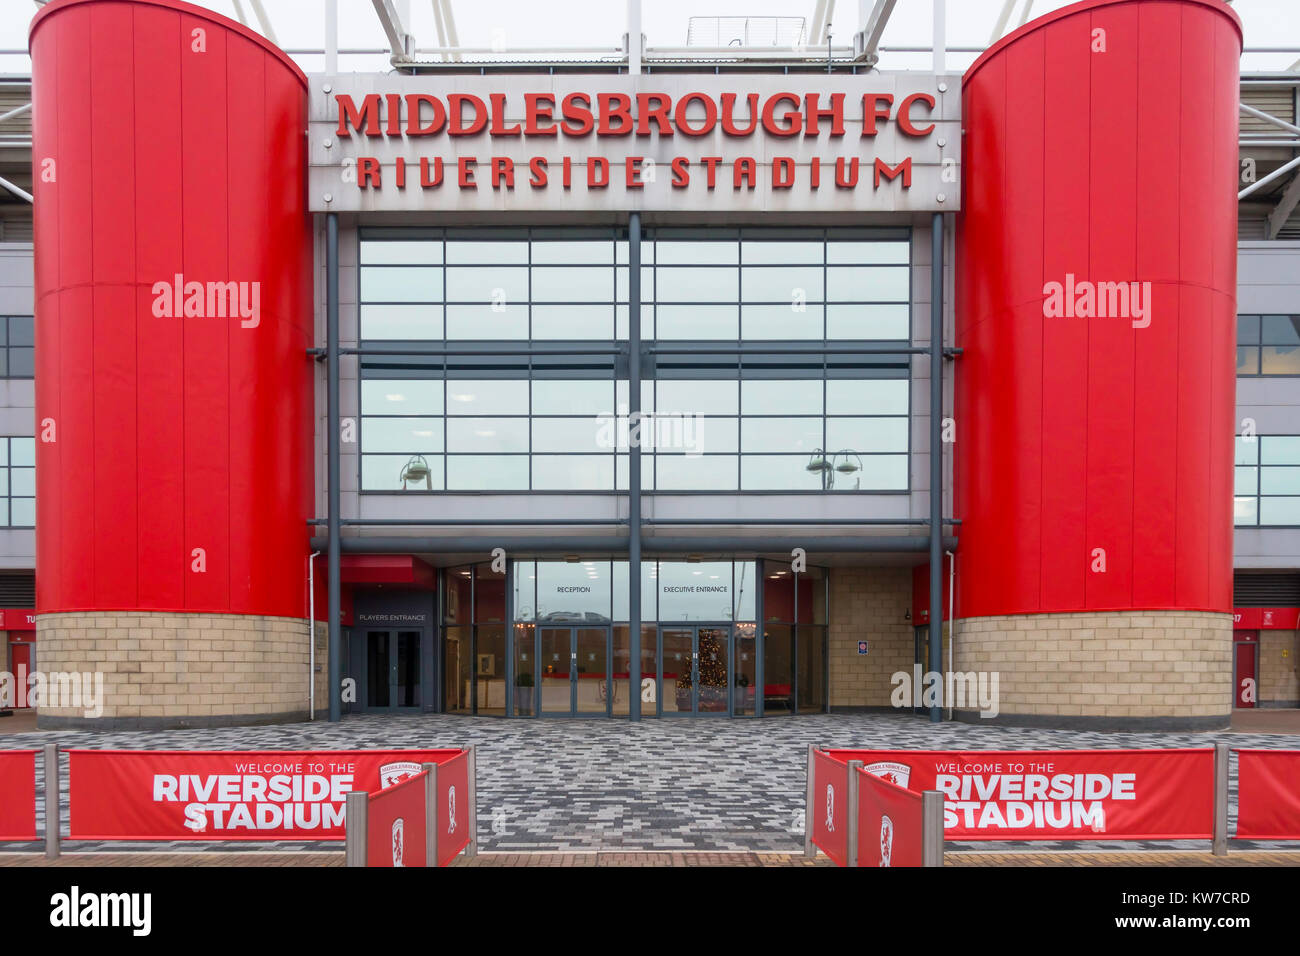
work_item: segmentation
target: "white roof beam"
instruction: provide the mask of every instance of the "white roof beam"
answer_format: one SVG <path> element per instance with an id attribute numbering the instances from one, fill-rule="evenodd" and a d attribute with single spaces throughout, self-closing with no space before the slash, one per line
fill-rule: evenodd
<path id="1" fill-rule="evenodd" d="M 372 0 L 373 6 L 388 41 L 393 59 L 409 59 L 413 46 L 413 37 L 401 20 L 392 0 Z"/>
<path id="2" fill-rule="evenodd" d="M 881 38 L 896 4 L 896 0 L 875 0 L 873 7 L 865 19 L 862 31 L 854 36 L 855 59 L 864 61 L 873 66 L 879 59 L 879 47 Z M 862 11 L 866 13 L 866 0 L 862 0 Z"/>
<path id="3" fill-rule="evenodd" d="M 1297 174 L 1287 187 L 1274 210 L 1268 215 L 1266 227 L 1266 238 L 1271 240 L 1276 238 L 1296 207 L 1300 202 L 1300 174 Z"/>

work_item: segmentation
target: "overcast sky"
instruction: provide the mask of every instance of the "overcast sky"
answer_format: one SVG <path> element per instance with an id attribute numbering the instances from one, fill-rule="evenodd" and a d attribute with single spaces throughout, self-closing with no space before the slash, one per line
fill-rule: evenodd
<path id="1" fill-rule="evenodd" d="M 461 45 L 482 47 L 593 46 L 614 48 L 626 30 L 625 0 L 450 0 Z M 811 27 L 816 0 L 643 0 L 643 29 L 649 46 L 684 46 L 691 16 L 802 16 Z M 1234 6 L 1244 20 L 1246 47 L 1300 47 L 1300 0 L 1236 0 Z M 287 48 L 322 48 L 324 41 L 323 0 L 262 0 L 280 45 Z M 952 46 L 986 46 L 1004 0 L 947 0 L 948 44 Z M 883 45 L 929 45 L 932 37 L 932 0 L 899 0 L 884 36 Z M 340 0 L 340 44 L 346 47 L 377 47 L 386 45 L 370 0 Z M 37 7 L 31 0 L 0 0 L 0 50 L 25 50 L 28 24 Z M 870 7 L 870 0 L 837 0 L 832 21 L 833 42 L 847 44 L 858 27 L 859 5 Z M 418 46 L 437 45 L 431 0 L 407 0 Z M 1300 53 L 1249 55 L 1242 65 L 1246 70 L 1282 70 L 1300 59 Z M 1068 5 L 1071 0 L 1016 0 L 1015 25 L 1026 2 L 1032 3 L 1032 16 Z M 929 68 L 929 57 L 896 55 L 881 62 L 884 68 Z M 346 70 L 386 70 L 385 58 L 345 58 L 340 65 Z M 28 73 L 31 65 L 25 55 L 0 55 L 0 72 Z M 205 0 L 198 4 L 235 18 L 235 0 Z M 953 54 L 949 68 L 962 69 L 974 56 Z M 298 57 L 308 71 L 322 68 L 320 58 Z M 245 13 L 255 25 L 250 0 L 242 0 Z"/>

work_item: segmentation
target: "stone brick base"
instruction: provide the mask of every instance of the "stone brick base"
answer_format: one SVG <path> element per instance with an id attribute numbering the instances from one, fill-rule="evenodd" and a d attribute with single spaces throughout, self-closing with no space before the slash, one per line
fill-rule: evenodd
<path id="1" fill-rule="evenodd" d="M 41 729 L 158 729 L 283 722 L 305 719 L 308 711 L 309 630 L 307 620 L 279 617 L 206 614 L 119 612 L 42 614 L 37 619 L 37 665 L 42 672 L 103 672 L 102 716 L 87 718 L 84 707 L 37 707 L 37 726 Z M 317 707 L 325 704 L 323 682 L 318 676 Z M 318 648 L 325 632 L 323 626 L 318 633 Z M 326 664 L 318 650 L 317 665 Z"/>
<path id="2" fill-rule="evenodd" d="M 1258 671 L 1258 707 L 1296 707 L 1300 699 L 1300 643 L 1297 639 L 1300 632 L 1292 630 L 1263 630 L 1259 632 Z"/>
<path id="3" fill-rule="evenodd" d="M 1121 730 L 1227 728 L 1232 707 L 1232 615 L 1176 610 L 1022 615 L 958 620 L 953 670 L 999 673 L 1000 716 L 980 723 Z M 981 720 L 968 711 L 963 718 Z"/>

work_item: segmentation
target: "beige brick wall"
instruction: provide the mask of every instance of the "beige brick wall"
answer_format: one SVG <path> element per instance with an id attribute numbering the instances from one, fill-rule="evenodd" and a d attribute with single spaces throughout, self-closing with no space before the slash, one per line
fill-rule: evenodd
<path id="1" fill-rule="evenodd" d="M 830 570 L 829 652 L 830 656 L 830 703 L 832 707 L 889 707 L 892 689 L 891 675 L 899 671 L 911 673 L 914 655 L 914 622 L 906 618 L 911 604 L 912 568 L 880 567 L 837 567 Z M 859 640 L 869 641 L 868 655 L 857 654 Z"/>
<path id="2" fill-rule="evenodd" d="M 1299 632 L 1287 630 L 1261 630 L 1259 634 L 1258 699 L 1260 705 L 1272 704 L 1295 707 L 1300 698 L 1300 681 L 1297 674 L 1300 647 Z"/>
<path id="3" fill-rule="evenodd" d="M 308 625 L 305 620 L 279 617 L 205 614 L 109 612 L 48 614 L 37 617 L 38 665 L 42 671 L 104 672 L 102 720 L 126 723 L 137 721 L 161 724 L 207 723 L 242 717 L 250 722 L 306 713 L 308 706 Z M 82 720 L 85 716 L 83 708 L 38 708 L 38 727 L 42 718 Z M 318 706 L 326 703 L 322 674 L 318 678 Z M 318 664 L 325 664 L 322 654 L 324 626 L 318 633 Z"/>
<path id="4" fill-rule="evenodd" d="M 1120 612 L 1020 615 L 958 620 L 954 671 L 999 671 L 1001 715 L 1047 715 L 1067 717 L 1148 718 L 1204 718 L 1228 715 L 1232 703 L 1231 615 L 1174 611 Z"/>

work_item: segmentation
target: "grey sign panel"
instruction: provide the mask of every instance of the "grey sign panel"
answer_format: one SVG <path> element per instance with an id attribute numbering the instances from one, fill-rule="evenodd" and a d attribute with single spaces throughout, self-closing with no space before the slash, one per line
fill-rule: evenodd
<path id="1" fill-rule="evenodd" d="M 317 212 L 613 212 L 625 210 L 711 212 L 728 215 L 773 212 L 955 212 L 960 206 L 960 75 L 874 72 L 860 76 L 759 74 L 714 75 L 516 74 L 497 76 L 397 76 L 390 74 L 313 75 L 310 79 L 310 206 Z M 613 107 L 628 101 L 636 130 L 625 133 L 570 135 L 586 124 L 565 115 L 566 97 L 578 116 L 587 108 L 599 118 L 602 95 L 614 96 Z M 358 111 L 369 108 L 376 124 L 368 136 L 365 121 L 349 120 L 344 136 L 338 133 L 341 96 Z M 460 112 L 464 126 L 472 129 L 481 104 L 487 121 L 482 131 L 449 136 L 450 113 Z M 417 112 L 412 128 L 437 128 L 429 135 L 408 135 L 411 103 Z M 431 181 L 442 163 L 438 185 L 421 185 L 421 159 Z M 530 106 L 535 128 L 556 127 L 555 133 L 527 133 Z M 834 128 L 833 105 L 842 111 L 842 134 Z M 666 104 L 665 127 L 652 114 Z M 722 114 L 733 120 L 733 133 L 723 130 Z"/>

